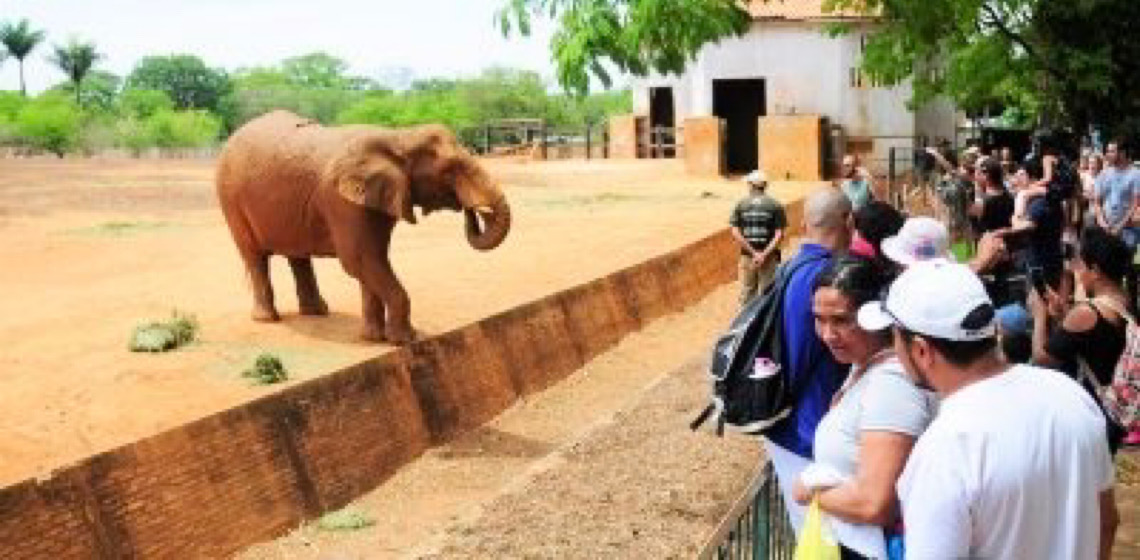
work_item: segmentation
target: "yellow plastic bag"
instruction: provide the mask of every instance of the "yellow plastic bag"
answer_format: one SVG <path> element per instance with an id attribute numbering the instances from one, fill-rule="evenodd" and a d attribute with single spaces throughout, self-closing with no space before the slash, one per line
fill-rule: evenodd
<path id="1" fill-rule="evenodd" d="M 839 546 L 824 522 L 817 498 L 814 498 L 808 510 L 802 530 L 799 536 L 793 560 L 840 560 Z"/>

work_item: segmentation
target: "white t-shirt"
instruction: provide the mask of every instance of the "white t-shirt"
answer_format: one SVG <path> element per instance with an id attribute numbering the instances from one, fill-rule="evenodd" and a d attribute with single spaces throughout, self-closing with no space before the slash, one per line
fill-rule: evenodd
<path id="1" fill-rule="evenodd" d="M 885 431 L 918 437 L 926 429 L 937 410 L 936 399 L 933 394 L 917 387 L 907 376 L 897 358 L 891 358 L 870 368 L 859 379 L 844 391 L 839 401 L 827 413 L 817 427 L 814 443 L 814 461 L 834 468 L 847 478 L 857 475 L 862 433 L 866 431 Z"/>
<path id="2" fill-rule="evenodd" d="M 1099 544 L 1099 494 L 1113 485 L 1113 467 L 1107 446 L 1103 416 L 1088 394 L 1073 380 L 1057 372 L 1029 366 L 1015 366 L 1003 374 L 964 387 L 943 400 L 938 415 L 918 441 L 897 486 L 903 509 L 907 558 L 918 560 L 960 558 L 1063 560 L 1096 558 Z"/>

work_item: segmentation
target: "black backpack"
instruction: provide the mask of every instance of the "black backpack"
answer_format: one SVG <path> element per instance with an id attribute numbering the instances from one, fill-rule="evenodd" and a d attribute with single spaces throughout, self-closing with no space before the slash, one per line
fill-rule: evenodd
<path id="1" fill-rule="evenodd" d="M 707 421 L 715 418 L 717 435 L 723 435 L 725 426 L 750 435 L 759 435 L 790 414 L 795 397 L 803 388 L 792 384 L 787 374 L 783 346 L 783 329 L 782 325 L 784 301 L 789 280 L 803 265 L 821 261 L 823 257 L 792 260 L 779 268 L 772 282 L 763 293 L 751 299 L 740 311 L 727 330 L 714 344 L 709 372 L 713 382 L 711 402 L 689 426 L 694 431 Z"/>

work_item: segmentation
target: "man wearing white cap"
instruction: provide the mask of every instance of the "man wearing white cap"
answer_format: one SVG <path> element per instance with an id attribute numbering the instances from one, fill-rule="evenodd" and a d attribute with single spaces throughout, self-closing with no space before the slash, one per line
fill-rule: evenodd
<path id="1" fill-rule="evenodd" d="M 1113 468 L 1105 440 L 1103 415 L 1089 396 L 1072 379 L 1052 370 L 1006 363 L 996 343 L 993 306 L 979 278 L 965 266 L 942 261 L 911 265 L 891 286 L 884 300 L 866 304 L 858 314 L 859 325 L 868 330 L 893 327 L 897 355 L 916 382 L 934 389 L 943 398 L 939 414 L 917 442 L 896 488 L 904 510 L 906 558 L 1066 559 L 1108 557 L 1117 518 L 1112 492 Z"/>
<path id="2" fill-rule="evenodd" d="M 767 180 L 764 172 L 757 170 L 747 175 L 744 180 L 749 186 L 749 194 L 736 204 L 730 220 L 732 234 L 742 249 L 738 268 L 741 287 L 739 301 L 742 306 L 771 282 L 780 259 L 779 245 L 786 227 L 786 217 L 784 209 L 779 202 L 766 194 Z"/>

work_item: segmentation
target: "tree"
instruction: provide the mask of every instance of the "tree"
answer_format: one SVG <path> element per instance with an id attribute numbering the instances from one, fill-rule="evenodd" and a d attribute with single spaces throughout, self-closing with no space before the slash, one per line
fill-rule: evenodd
<path id="1" fill-rule="evenodd" d="M 165 92 L 157 90 L 137 89 L 130 89 L 123 92 L 119 97 L 117 103 L 119 112 L 123 117 L 144 119 L 162 111 L 172 111 L 174 107 L 174 102 Z"/>
<path id="2" fill-rule="evenodd" d="M 91 70 L 83 80 L 84 86 L 78 97 L 79 103 L 82 107 L 106 112 L 111 110 L 114 106 L 121 86 L 122 78 L 112 73 L 99 70 Z M 66 93 L 71 96 L 75 96 L 74 84 L 69 81 L 55 85 L 48 91 L 57 91 Z"/>
<path id="3" fill-rule="evenodd" d="M 316 52 L 287 59 L 281 63 L 281 72 L 291 85 L 308 88 L 348 89 L 349 80 L 346 74 L 349 65 L 341 59 L 322 52 Z"/>
<path id="4" fill-rule="evenodd" d="M 233 89 L 233 82 L 223 70 L 210 68 L 199 58 L 193 55 L 181 54 L 165 56 L 149 56 L 142 59 L 133 70 L 127 80 L 127 89 L 145 89 L 163 91 L 173 100 L 177 109 L 204 109 L 216 112 L 221 112 L 223 100 Z"/>
<path id="5" fill-rule="evenodd" d="M 24 73 L 24 59 L 45 39 L 45 32 L 41 30 L 33 30 L 26 18 L 17 23 L 6 23 L 0 26 L 0 44 L 3 44 L 8 54 L 17 59 L 19 67 L 21 93 L 26 96 L 26 89 Z"/>
<path id="6" fill-rule="evenodd" d="M 1140 45 L 1131 37 L 1140 21 L 1140 5 L 1132 0 L 1084 0 L 1073 2 L 1054 0 L 827 0 L 826 7 L 839 10 L 866 9 L 877 14 L 881 26 L 869 38 L 862 67 L 873 80 L 890 85 L 911 79 L 917 104 L 942 94 L 950 97 L 963 108 L 976 111 L 986 107 L 1004 107 L 1041 116 L 1046 124 L 1069 125 L 1082 132 L 1092 123 L 1111 129 L 1121 128 L 1127 119 L 1140 113 L 1140 101 L 1133 94 L 1140 85 Z M 849 30 L 844 26 L 837 26 L 837 33 Z"/>
<path id="7" fill-rule="evenodd" d="M 581 95 L 588 91 L 591 73 L 607 87 L 611 86 L 610 64 L 622 72 L 645 76 L 649 72 L 680 73 L 705 44 L 730 36 L 744 34 L 752 21 L 744 2 L 728 0 L 505 0 L 498 14 L 499 28 L 508 36 L 514 31 L 529 35 L 533 17 L 558 18 L 558 28 L 551 40 L 551 50 L 556 65 L 558 82 L 568 90 Z"/>
<path id="8" fill-rule="evenodd" d="M 66 74 L 75 87 L 75 96 L 76 104 L 81 104 L 82 83 L 94 65 L 102 56 L 91 42 L 82 42 L 72 37 L 66 45 L 54 45 L 50 61 Z"/>

